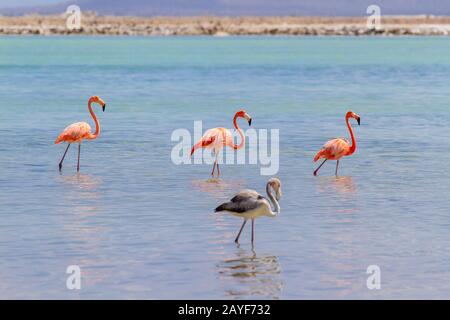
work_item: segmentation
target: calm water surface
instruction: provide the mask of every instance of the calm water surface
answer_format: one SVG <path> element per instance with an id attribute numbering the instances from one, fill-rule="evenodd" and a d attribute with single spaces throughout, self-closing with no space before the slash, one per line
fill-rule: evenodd
<path id="1" fill-rule="evenodd" d="M 450 156 L 450 38 L 248 38 L 219 38 L 21 37 L 1 37 L 0 48 L 0 298 L 61 298 L 65 299 L 128 298 L 308 299 L 393 298 L 447 298 L 450 294 L 450 205 L 448 195 Z M 256 247 L 252 250 L 247 228 L 238 247 L 232 242 L 242 221 L 226 214 L 213 214 L 213 209 L 240 189 L 248 187 L 263 192 L 268 176 L 260 176 L 259 165 L 222 165 L 222 179 L 216 183 L 208 182 L 210 165 L 174 165 L 171 160 L 172 131 L 179 128 L 193 129 L 194 120 L 203 120 L 203 127 L 230 126 L 234 112 L 242 105 L 253 117 L 254 128 L 280 129 L 280 177 L 283 183 L 282 213 L 276 219 L 262 218 L 256 221 Z M 100 139 L 82 144 L 81 173 L 76 175 L 76 147 L 71 147 L 61 175 L 56 168 L 65 146 L 52 143 L 64 127 L 75 121 L 89 121 L 93 126 L 85 105 L 89 96 L 98 94 L 109 104 L 105 113 L 97 112 L 103 128 Z M 348 135 L 343 116 L 349 108 L 361 115 L 362 125 L 354 129 L 358 142 L 357 154 L 341 162 L 341 178 L 333 178 L 334 164 L 324 165 L 319 177 L 312 177 L 314 154 L 328 138 Z M 79 265 L 82 270 L 82 290 L 66 290 L 67 265 Z M 381 269 L 381 290 L 367 290 L 367 266 L 378 265 Z"/>

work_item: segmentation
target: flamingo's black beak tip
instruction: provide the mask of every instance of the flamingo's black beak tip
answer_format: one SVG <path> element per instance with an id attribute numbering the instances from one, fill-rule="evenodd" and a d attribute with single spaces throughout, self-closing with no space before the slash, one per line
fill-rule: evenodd
<path id="1" fill-rule="evenodd" d="M 252 119 L 251 117 L 248 121 L 249 126 L 251 126 L 252 120 Z"/>
<path id="2" fill-rule="evenodd" d="M 104 113 L 106 105 L 105 103 L 102 107 L 102 110 Z"/>
<path id="3" fill-rule="evenodd" d="M 357 120 L 358 125 L 360 125 L 360 117 L 358 117 Z"/>

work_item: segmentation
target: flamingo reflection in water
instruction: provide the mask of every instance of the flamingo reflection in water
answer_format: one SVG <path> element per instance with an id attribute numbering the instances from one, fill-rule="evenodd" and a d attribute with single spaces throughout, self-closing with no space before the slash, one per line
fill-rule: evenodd
<path id="1" fill-rule="evenodd" d="M 106 211 L 104 198 L 105 194 L 100 191 L 104 183 L 102 177 L 77 173 L 73 175 L 56 175 L 56 180 L 64 190 L 64 195 L 59 199 L 63 205 L 57 208 L 59 223 L 64 233 L 64 236 L 67 243 L 67 249 L 74 253 L 76 256 L 80 256 L 75 263 L 83 269 L 82 284 L 87 287 L 102 284 L 112 275 L 104 270 L 115 264 L 114 257 L 103 254 L 103 244 L 105 239 L 109 233 L 111 227 L 104 223 L 99 223 Z"/>
<path id="2" fill-rule="evenodd" d="M 324 192 L 330 192 L 330 188 L 332 192 L 336 192 L 343 195 L 351 195 L 357 192 L 357 184 L 353 180 L 352 176 L 340 176 L 336 177 L 319 177 L 317 180 L 317 186 L 319 191 Z"/>
<path id="3" fill-rule="evenodd" d="M 219 279 L 224 281 L 226 287 L 225 294 L 228 298 L 251 299 L 259 298 L 266 299 L 279 299 L 284 285 L 282 278 L 282 272 L 278 257 L 273 255 L 257 255 L 254 250 L 249 251 L 239 248 L 237 248 L 236 257 L 225 259 L 217 264 Z"/>

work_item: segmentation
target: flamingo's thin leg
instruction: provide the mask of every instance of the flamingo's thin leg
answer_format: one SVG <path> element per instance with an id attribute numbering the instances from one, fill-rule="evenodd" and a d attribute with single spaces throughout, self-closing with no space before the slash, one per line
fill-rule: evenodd
<path id="1" fill-rule="evenodd" d="M 339 160 L 337 160 L 335 173 L 336 177 L 338 176 L 338 172 Z"/>
<path id="2" fill-rule="evenodd" d="M 77 172 L 81 171 L 80 170 L 80 156 L 81 144 L 79 144 L 78 147 L 78 155 L 77 168 Z"/>
<path id="3" fill-rule="evenodd" d="M 63 162 L 68 150 L 70 146 L 70 143 L 68 143 L 68 145 L 59 163 L 59 171 L 61 171 Z"/>
<path id="4" fill-rule="evenodd" d="M 217 165 L 218 176 L 216 177 L 220 177 L 220 171 L 218 161 L 218 157 L 219 153 L 215 151 L 214 150 L 215 160 L 213 167 L 212 176 L 214 179 L 214 174 L 215 168 Z"/>
<path id="5" fill-rule="evenodd" d="M 216 157 L 215 156 L 215 161 L 213 165 L 213 169 L 211 174 L 213 179 L 214 177 L 214 173 L 216 165 L 217 165 L 217 155 L 215 151 L 213 151 L 213 155 L 215 155 Z"/>
<path id="6" fill-rule="evenodd" d="M 211 174 L 214 179 L 214 173 L 216 165 L 216 162 L 214 162 L 213 167 L 212 173 Z"/>
<path id="7" fill-rule="evenodd" d="M 251 241 L 253 245 L 254 242 L 254 219 L 252 219 L 252 236 Z"/>
<path id="8" fill-rule="evenodd" d="M 244 219 L 244 221 L 235 240 L 235 243 L 238 243 L 239 239 L 240 236 L 245 225 L 247 221 L 247 219 Z"/>
<path id="9" fill-rule="evenodd" d="M 317 173 L 319 170 L 328 159 L 325 159 L 319 167 L 315 170 L 313 174 L 315 175 L 313 176 L 317 176 Z"/>

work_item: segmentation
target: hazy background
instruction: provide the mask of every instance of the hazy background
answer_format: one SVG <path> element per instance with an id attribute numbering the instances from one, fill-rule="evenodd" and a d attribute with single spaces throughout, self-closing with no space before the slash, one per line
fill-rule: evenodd
<path id="1" fill-rule="evenodd" d="M 415 15 L 419 14 L 450 15 L 450 0 L 444 0 L 357 0 L 251 0 L 130 0 L 126 1 L 120 0 L 76 0 L 72 1 L 50 0 L 33 0 L 29 1 L 21 0 L 10 1 L 0 0 L 0 14 L 13 15 L 32 13 L 41 13 L 46 14 L 63 12 L 69 4 L 77 4 L 84 10 L 92 10 L 100 14 L 117 15 L 137 15 L 141 16 L 162 15 L 228 15 L 232 16 L 247 15 L 262 15 L 266 16 L 277 15 L 301 15 L 324 16 L 360 16 L 366 14 L 366 8 L 373 3 L 380 6 L 383 14 L 396 15 Z"/>

